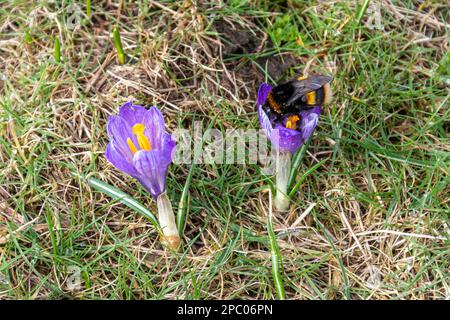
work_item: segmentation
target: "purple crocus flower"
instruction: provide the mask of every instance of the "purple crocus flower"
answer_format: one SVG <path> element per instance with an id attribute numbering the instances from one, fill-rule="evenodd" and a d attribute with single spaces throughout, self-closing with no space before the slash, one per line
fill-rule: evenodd
<path id="1" fill-rule="evenodd" d="M 110 141 L 106 149 L 105 155 L 109 162 L 117 168 L 138 180 L 155 199 L 166 190 L 166 178 L 169 165 L 172 161 L 176 145 L 170 134 L 165 131 L 165 124 L 163 116 L 159 109 L 153 106 L 148 110 L 139 105 L 134 105 L 131 101 L 124 104 L 120 109 L 118 115 L 110 116 L 108 120 L 107 130 Z"/>
<path id="2" fill-rule="evenodd" d="M 321 112 L 320 106 L 315 106 L 308 110 L 299 112 L 297 119 L 300 121 L 300 129 L 290 128 L 288 116 L 282 116 L 277 118 L 271 117 L 264 111 L 263 106 L 272 88 L 269 84 L 263 83 L 260 87 L 258 92 L 257 103 L 258 113 L 261 125 L 266 135 L 275 147 L 281 151 L 287 151 L 292 154 L 296 152 L 309 138 L 317 125 L 319 116 Z M 278 130 L 275 133 L 274 129 Z"/>
<path id="3" fill-rule="evenodd" d="M 274 199 L 275 208 L 279 211 L 285 211 L 289 209 L 290 201 L 288 194 L 288 184 L 291 167 L 291 156 L 309 139 L 317 125 L 319 116 L 321 112 L 320 106 L 314 106 L 310 109 L 298 112 L 298 114 L 282 115 L 278 115 L 274 113 L 267 113 L 263 107 L 272 88 L 269 84 L 263 83 L 260 87 L 258 92 L 257 103 L 258 113 L 261 125 L 266 135 L 273 145 L 279 152 L 279 157 L 277 158 L 276 179 L 275 183 L 277 190 Z M 299 120 L 301 125 L 296 125 Z"/>

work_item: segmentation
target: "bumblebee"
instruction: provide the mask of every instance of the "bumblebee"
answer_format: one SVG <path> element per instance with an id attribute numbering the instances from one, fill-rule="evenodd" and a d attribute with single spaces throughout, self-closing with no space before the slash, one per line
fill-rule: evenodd
<path id="1" fill-rule="evenodd" d="M 306 76 L 278 85 L 272 88 L 268 95 L 264 108 L 269 117 L 278 119 L 282 116 L 288 116 L 286 127 L 295 129 L 299 120 L 299 112 L 310 109 L 314 106 L 321 106 L 330 102 L 332 97 L 330 85 L 332 78 L 328 76 L 320 75 L 313 75 L 308 77 Z"/>

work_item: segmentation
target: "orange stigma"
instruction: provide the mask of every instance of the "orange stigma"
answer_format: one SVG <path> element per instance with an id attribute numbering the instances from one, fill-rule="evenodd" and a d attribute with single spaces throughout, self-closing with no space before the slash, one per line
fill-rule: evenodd
<path id="1" fill-rule="evenodd" d="M 141 150 L 145 150 L 149 151 L 153 149 L 148 139 L 144 134 L 145 129 L 146 129 L 144 125 L 140 123 L 138 123 L 133 126 L 132 130 L 137 139 L 138 144 L 141 149 Z M 127 143 L 129 147 L 133 154 L 134 155 L 138 150 L 133 141 L 129 138 L 128 137 L 127 142 Z"/>
<path id="2" fill-rule="evenodd" d="M 286 123 L 286 128 L 291 129 L 296 129 L 297 125 L 297 123 L 300 119 L 298 115 L 292 115 L 294 116 L 289 116 Z"/>

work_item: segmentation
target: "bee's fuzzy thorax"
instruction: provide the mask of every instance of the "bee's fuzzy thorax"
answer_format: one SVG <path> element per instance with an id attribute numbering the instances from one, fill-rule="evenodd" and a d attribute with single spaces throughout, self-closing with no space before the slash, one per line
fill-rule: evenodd
<path id="1" fill-rule="evenodd" d="M 273 99 L 272 91 L 270 91 L 267 97 L 267 100 L 271 108 L 278 113 L 281 113 L 281 109 L 280 105 L 276 102 L 274 98 Z"/>

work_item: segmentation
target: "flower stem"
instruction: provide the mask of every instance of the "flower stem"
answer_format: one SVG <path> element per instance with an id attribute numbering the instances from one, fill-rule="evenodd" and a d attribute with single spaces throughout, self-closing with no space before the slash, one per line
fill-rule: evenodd
<path id="1" fill-rule="evenodd" d="M 280 152 L 278 156 L 277 162 L 276 175 L 276 195 L 274 200 L 274 204 L 277 211 L 286 211 L 289 209 L 290 201 L 287 190 L 288 186 L 290 172 L 291 162 L 291 153 L 287 152 Z"/>
<path id="2" fill-rule="evenodd" d="M 181 240 L 180 239 L 175 221 L 175 218 L 172 206 L 167 196 L 166 191 L 158 196 L 157 200 L 158 216 L 159 223 L 161 228 L 163 232 L 163 236 L 162 240 L 163 244 L 176 251 L 179 248 Z"/>

